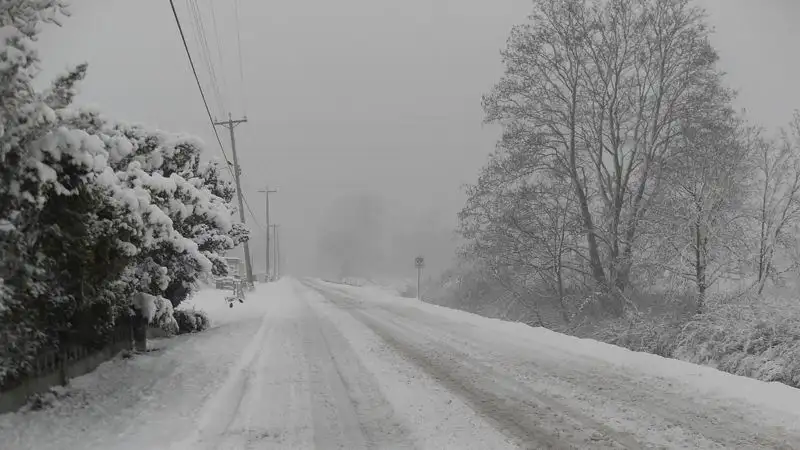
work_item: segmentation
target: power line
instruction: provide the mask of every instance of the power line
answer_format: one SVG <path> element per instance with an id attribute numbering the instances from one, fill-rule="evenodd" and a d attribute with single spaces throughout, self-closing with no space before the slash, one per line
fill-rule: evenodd
<path id="1" fill-rule="evenodd" d="M 202 13 L 199 5 L 196 0 L 194 0 L 197 13 L 202 40 L 203 50 L 205 52 L 209 67 L 209 71 L 215 92 L 219 99 L 220 107 L 220 114 L 223 114 L 227 109 L 225 103 L 225 98 L 220 91 L 218 78 L 209 44 Z M 222 71 L 224 74 L 224 69 Z"/>
<path id="2" fill-rule="evenodd" d="M 170 0 L 170 4 L 183 45 L 199 91 L 210 123 L 222 154 L 227 164 L 227 167 L 232 177 L 235 177 L 231 162 L 229 160 L 216 127 L 215 122 L 211 113 L 206 96 L 199 78 L 195 64 L 188 46 L 182 26 L 174 4 L 174 0 Z M 264 232 L 263 226 L 258 221 L 243 192 L 241 194 L 244 203 L 255 224 Z"/>
<path id="3" fill-rule="evenodd" d="M 218 29 L 217 20 L 216 14 L 214 6 L 214 0 L 207 0 L 211 13 L 213 29 L 215 39 L 217 48 L 217 56 L 221 67 L 225 68 L 225 64 L 223 55 L 221 42 Z M 225 75 L 225 70 L 223 69 L 220 73 L 220 77 L 222 81 L 222 93 L 228 93 L 228 88 Z"/>
<path id="4" fill-rule="evenodd" d="M 247 209 L 250 211 L 250 215 L 256 223 L 261 230 L 262 231 L 264 231 L 264 227 L 262 227 L 252 210 L 247 202 L 246 198 L 245 201 L 245 205 L 247 205 Z M 245 180 L 241 180 L 241 182 L 244 186 L 244 188 L 251 192 L 253 192 L 250 188 L 250 187 Z M 267 226 L 269 226 L 269 223 L 267 223 Z"/>
<path id="5" fill-rule="evenodd" d="M 210 94 L 218 109 L 222 110 L 219 97 L 214 95 L 216 94 L 213 84 L 213 80 L 210 74 L 209 66 L 210 64 L 205 53 L 203 51 L 202 38 L 198 21 L 197 12 L 194 5 L 191 0 L 185 0 L 186 7 L 188 12 L 188 20 L 190 23 L 190 27 L 193 31 L 194 39 L 199 49 L 199 61 L 198 65 L 205 65 L 205 70 L 208 75 L 208 86 L 211 90 Z"/>
<path id="6" fill-rule="evenodd" d="M 243 200 L 247 210 L 249 214 L 258 227 L 264 232 L 264 227 L 260 223 L 258 219 L 255 215 L 252 209 L 247 201 L 246 196 L 243 196 Z M 242 191 L 248 191 L 252 192 L 251 187 L 244 179 L 240 179 L 240 182 L 243 186 Z"/>
<path id="7" fill-rule="evenodd" d="M 239 0 L 234 0 L 234 4 L 236 24 L 237 40 L 238 53 L 238 57 L 240 80 L 240 85 L 239 87 L 242 104 L 243 113 L 245 116 L 247 112 L 246 103 L 246 97 L 244 94 L 244 80 L 243 61 L 242 54 L 241 35 L 240 31 L 239 8 Z"/>
<path id="8" fill-rule="evenodd" d="M 250 215 L 254 222 L 263 233 L 264 229 L 264 228 L 260 223 L 254 213 L 248 202 L 246 197 L 243 194 L 243 200 Z"/>
<path id="9" fill-rule="evenodd" d="M 187 5 L 195 26 L 194 29 L 200 50 L 201 59 L 205 62 L 212 90 L 215 95 L 218 109 L 221 115 L 226 110 L 224 99 L 219 90 L 219 85 L 209 45 L 202 13 L 199 5 L 196 0 L 186 0 Z"/>
<path id="10" fill-rule="evenodd" d="M 169 0 L 170 4 L 176 23 L 183 45 L 201 96 L 208 118 L 222 154 L 227 164 L 227 167 L 233 177 L 233 174 L 232 164 L 225 152 L 221 139 L 217 130 L 203 89 L 193 60 L 189 49 L 181 23 L 174 4 L 174 0 Z"/>
<path id="11" fill-rule="evenodd" d="M 225 108 L 222 102 L 222 97 L 219 92 L 213 63 L 208 48 L 205 28 L 200 10 L 196 0 L 186 0 L 187 6 L 190 13 L 190 19 L 195 27 L 193 27 L 199 50 L 201 61 L 205 63 L 207 73 L 209 77 L 209 82 L 217 104 L 219 114 L 224 112 Z"/>
<path id="12" fill-rule="evenodd" d="M 264 231 L 264 227 L 259 223 L 258 219 L 255 215 L 249 204 L 246 200 L 246 196 L 244 199 L 245 205 L 246 205 L 250 215 L 255 223 L 256 223 L 261 230 Z M 240 182 L 244 185 L 245 189 L 250 190 L 250 186 L 244 180 L 240 180 Z"/>

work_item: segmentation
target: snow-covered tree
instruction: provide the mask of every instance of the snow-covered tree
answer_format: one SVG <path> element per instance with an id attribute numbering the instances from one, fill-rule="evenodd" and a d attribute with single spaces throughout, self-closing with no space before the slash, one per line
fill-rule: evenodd
<path id="1" fill-rule="evenodd" d="M 461 233 L 469 241 L 468 248 L 471 255 L 482 259 L 483 265 L 499 284 L 518 297 L 525 298 L 534 303 L 530 306 L 536 310 L 544 303 L 556 305 L 566 323 L 570 321 L 570 309 L 566 291 L 583 269 L 583 261 L 575 256 L 580 240 L 581 231 L 574 193 L 568 184 L 557 178 L 548 179 L 542 174 L 530 176 L 524 164 L 518 164 L 524 154 L 512 151 L 495 153 L 476 184 L 469 187 L 467 205 L 460 213 Z"/>
<path id="2" fill-rule="evenodd" d="M 247 239 L 248 231 L 242 224 L 230 222 L 233 212 L 232 199 L 235 192 L 231 182 L 223 178 L 220 164 L 215 161 L 201 162 L 203 143 L 192 137 L 150 129 L 144 126 L 110 122 L 95 112 L 87 110 L 76 115 L 73 125 L 102 135 L 108 144 L 118 141 L 130 143 L 130 152 L 115 152 L 110 162 L 123 186 L 135 190 L 156 209 L 143 224 L 154 229 L 147 234 L 151 238 L 139 246 L 137 267 L 131 278 L 138 290 L 157 296 L 163 295 L 176 306 L 193 292 L 200 277 L 210 271 L 217 275 L 226 275 L 227 267 L 221 255 Z"/>
<path id="3" fill-rule="evenodd" d="M 234 211 L 231 202 L 234 191 L 231 183 L 222 178 L 220 165 L 214 161 L 203 163 L 201 159 L 203 144 L 198 140 L 191 137 L 150 130 L 139 126 L 128 127 L 117 125 L 117 129 L 135 145 L 130 155 L 116 163 L 119 170 L 126 170 L 129 175 L 128 183 L 132 186 L 140 184 L 148 191 L 153 202 L 167 214 L 176 233 L 182 238 L 181 251 L 175 252 L 174 243 L 158 246 L 142 254 L 158 265 L 166 268 L 168 280 L 160 293 L 150 288 L 152 294 L 165 296 L 176 306 L 190 295 L 197 287 L 197 282 L 203 274 L 211 271 L 221 276 L 228 270 L 221 255 L 248 237 L 242 226 L 235 226 L 230 219 Z"/>
<path id="4" fill-rule="evenodd" d="M 75 94 L 75 85 L 85 76 L 86 66 L 82 65 L 55 80 L 48 90 L 40 93 L 31 86 L 39 63 L 34 45 L 39 23 L 55 20 L 63 6 L 60 1 L 7 1 L 0 5 L 0 161 L 0 312 L 0 378 L 18 371 L 40 347 L 67 339 L 91 344 L 100 340 L 123 308 L 127 286 L 120 278 L 132 256 L 130 244 L 117 230 L 131 217 L 119 197 L 123 192 L 97 180 L 109 180 L 108 153 L 105 143 L 95 135 L 67 126 L 73 114 L 67 109 Z"/>
<path id="5" fill-rule="evenodd" d="M 630 287 L 637 252 L 642 243 L 642 229 L 654 205 L 658 203 L 673 161 L 682 157 L 675 140 L 685 122 L 702 119 L 710 107 L 704 93 L 721 90 L 721 73 L 716 66 L 717 56 L 709 41 L 709 30 L 702 10 L 688 0 L 662 1 L 536 0 L 530 23 L 513 28 L 503 58 L 507 71 L 483 101 L 487 122 L 503 124 L 504 132 L 498 145 L 499 151 L 515 155 L 516 169 L 507 176 L 556 178 L 573 190 L 574 206 L 584 237 L 580 252 L 595 283 L 603 292 L 613 292 L 608 302 L 608 311 L 619 316 L 623 312 L 622 295 L 615 295 Z"/>
<path id="6" fill-rule="evenodd" d="M 39 92 L 31 85 L 39 64 L 34 45 L 40 23 L 56 21 L 65 8 L 60 0 L 11 0 L 0 3 L 0 379 L 20 373 L 42 347 L 55 348 L 66 343 L 102 345 L 116 318 L 128 313 L 134 293 L 169 294 L 176 305 L 191 292 L 199 274 L 212 270 L 212 261 L 247 237 L 247 230 L 230 224 L 232 187 L 221 178 L 218 164 L 200 162 L 201 144 L 194 138 L 113 123 L 92 110 L 77 110 L 70 106 L 88 67 L 84 64 L 55 79 L 50 88 Z"/>
<path id="7" fill-rule="evenodd" d="M 730 109 L 720 107 L 710 111 L 701 119 L 687 122 L 675 139 L 677 151 L 682 156 L 674 160 L 665 180 L 661 200 L 653 207 L 649 222 L 643 227 L 650 243 L 649 251 L 643 251 L 640 259 L 647 260 L 641 264 L 669 274 L 694 286 L 697 302 L 697 311 L 702 313 L 707 290 L 721 279 L 741 274 L 747 257 L 747 200 L 750 193 L 748 179 L 751 175 L 750 161 L 757 144 L 753 131 Z M 728 104 L 727 97 L 720 102 Z"/>
<path id="8" fill-rule="evenodd" d="M 762 139 L 755 155 L 753 176 L 755 183 L 753 202 L 753 220 L 758 238 L 755 247 L 755 270 L 757 290 L 760 294 L 769 279 L 777 279 L 797 265 L 796 252 L 799 243 L 797 238 L 798 226 L 800 222 L 800 112 L 795 112 L 788 129 L 783 130 L 780 139 L 773 141 Z"/>

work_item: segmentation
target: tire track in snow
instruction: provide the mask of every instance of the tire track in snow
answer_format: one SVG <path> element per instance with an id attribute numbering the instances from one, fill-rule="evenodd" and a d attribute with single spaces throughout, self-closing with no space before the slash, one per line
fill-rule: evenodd
<path id="1" fill-rule="evenodd" d="M 267 312 L 262 318 L 259 328 L 249 343 L 234 367 L 229 372 L 226 380 L 221 387 L 204 405 L 198 415 L 199 419 L 194 432 L 184 439 L 169 447 L 173 450 L 192 450 L 200 448 L 216 449 L 224 435 L 235 419 L 247 390 L 248 384 L 254 373 L 253 369 L 264 347 L 265 340 L 268 339 L 271 329 L 268 325 L 269 316 Z"/>
<path id="2" fill-rule="evenodd" d="M 544 399 L 570 403 L 571 408 L 612 426 L 620 433 L 630 433 L 652 448 L 696 448 L 781 449 L 800 448 L 800 437 L 778 426 L 753 422 L 749 416 L 753 407 L 729 399 L 705 398 L 700 391 L 697 398 L 668 379 L 640 378 L 603 359 L 573 360 L 565 364 L 547 343 L 537 344 L 534 349 L 512 340 L 509 336 L 501 336 L 499 341 L 491 334 L 473 324 L 452 321 L 403 304 L 364 301 L 345 289 L 326 287 L 348 304 L 343 308 L 356 309 L 380 317 L 379 322 L 402 323 L 415 334 L 426 334 L 433 340 L 447 342 L 450 347 L 464 350 L 472 360 L 486 366 L 498 368 L 534 393 L 544 394 Z"/>
<path id="3" fill-rule="evenodd" d="M 317 448 L 367 449 L 416 449 L 406 425 L 399 419 L 381 391 L 377 380 L 363 365 L 347 341 L 330 321 L 319 315 L 311 306 L 304 302 L 309 323 L 304 327 L 306 334 L 304 341 L 310 369 L 313 384 L 324 389 L 313 393 L 318 403 L 314 414 L 315 443 Z"/>
<path id="4" fill-rule="evenodd" d="M 320 288 L 310 285 L 338 308 L 345 310 L 369 328 L 389 345 L 469 405 L 485 420 L 514 441 L 522 448 L 540 449 L 585 448 L 642 448 L 634 440 L 561 405 L 550 399 L 542 399 L 529 392 L 521 392 L 522 386 L 490 368 L 472 364 L 471 357 L 436 340 L 436 336 L 425 336 L 418 330 L 411 329 L 393 321 L 391 325 L 386 318 L 376 318 L 367 313 L 359 304 Z"/>
<path id="5" fill-rule="evenodd" d="M 500 354 L 492 354 L 490 350 L 478 344 L 482 341 L 475 339 L 466 339 L 460 324 L 437 321 L 410 308 L 397 306 L 376 309 L 393 319 L 403 318 L 405 322 L 436 331 L 436 336 L 445 336 L 461 348 L 469 348 L 472 355 L 491 355 L 482 359 L 484 364 L 502 365 L 510 368 L 512 372 L 525 375 L 534 384 L 547 384 L 549 388 L 558 387 L 572 397 L 593 398 L 592 404 L 628 407 L 638 411 L 636 418 L 641 421 L 647 420 L 665 430 L 682 429 L 694 435 L 695 440 L 706 441 L 706 445 L 745 449 L 783 449 L 800 448 L 800 441 L 797 436 L 790 436 L 777 427 L 765 430 L 753 426 L 742 416 L 731 417 L 732 413 L 723 406 L 700 403 L 695 399 L 656 388 L 651 384 L 644 383 L 602 360 L 596 361 L 586 367 L 578 367 L 548 362 L 546 370 L 538 361 L 511 358 Z M 726 422 L 726 418 L 736 418 L 736 427 Z M 520 345 L 508 343 L 523 353 L 526 349 Z"/>
<path id="6" fill-rule="evenodd" d="M 411 439 L 418 449 L 448 449 L 480 450 L 491 449 L 516 449 L 520 447 L 485 420 L 471 407 L 453 394 L 440 383 L 379 337 L 370 329 L 339 306 L 335 305 L 309 284 L 309 280 L 304 280 L 304 290 L 307 301 L 319 315 L 331 323 L 352 349 L 364 366 L 378 383 L 384 397 L 392 406 L 397 415 L 408 428 Z"/>
<path id="7" fill-rule="evenodd" d="M 278 308 L 270 313 L 270 338 L 264 341 L 264 346 L 254 367 L 254 374 L 247 387 L 245 397 L 233 421 L 218 444 L 220 449 L 226 448 L 239 450 L 268 448 L 278 450 L 312 449 L 314 432 L 311 414 L 311 396 L 309 390 L 309 376 L 302 342 L 303 324 L 296 307 L 288 308 Z M 283 300 L 273 299 L 278 303 Z"/>
<path id="8" fill-rule="evenodd" d="M 391 405 L 386 401 L 374 376 L 364 368 L 357 355 L 332 323 L 322 317 L 297 293 L 285 298 L 276 298 L 253 337 L 220 388 L 203 406 L 196 425 L 197 431 L 171 448 L 177 450 L 202 449 L 243 449 L 268 448 L 293 449 L 306 448 L 359 450 L 364 449 L 415 449 L 406 427 L 395 415 Z"/>
<path id="9" fill-rule="evenodd" d="M 355 316 L 389 344 L 408 357 L 426 372 L 438 380 L 452 392 L 468 403 L 485 419 L 524 448 L 535 449 L 576 449 L 589 447 L 599 449 L 617 449 L 621 448 L 638 449 L 642 447 L 632 439 L 596 422 L 549 399 L 535 395 L 499 372 L 475 363 L 470 355 L 431 340 L 424 344 L 397 336 L 423 336 L 417 331 L 395 323 L 388 325 L 385 320 L 377 320 L 359 311 L 353 311 Z"/>
<path id="10" fill-rule="evenodd" d="M 260 413 L 265 404 L 263 392 L 263 388 L 266 383 L 266 372 L 272 356 L 272 352 L 276 347 L 274 342 L 282 333 L 284 325 L 280 323 L 271 323 L 265 336 L 261 341 L 261 346 L 255 358 L 248 366 L 241 390 L 237 389 L 238 401 L 223 429 L 209 447 L 218 450 L 240 450 L 254 448 L 261 448 L 258 444 L 280 435 L 258 426 L 254 420 Z"/>

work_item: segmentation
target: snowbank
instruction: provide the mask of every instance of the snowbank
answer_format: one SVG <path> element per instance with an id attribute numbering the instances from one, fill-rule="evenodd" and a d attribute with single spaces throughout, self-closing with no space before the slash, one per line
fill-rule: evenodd
<path id="1" fill-rule="evenodd" d="M 176 436 L 196 431 L 195 417 L 209 397 L 219 389 L 257 332 L 277 296 L 293 295 L 290 282 L 282 281 L 258 286 L 255 292 L 248 293 L 245 303 L 229 308 L 223 299 L 230 291 L 203 289 L 193 298 L 181 304 L 177 309 L 204 309 L 211 318 L 212 328 L 203 333 L 182 335 L 169 339 L 154 339 L 153 351 L 126 359 L 121 356 L 100 365 L 94 372 L 72 379 L 66 389 L 59 388 L 56 395 L 48 395 L 45 399 L 48 403 L 42 410 L 0 414 L 0 449 L 60 450 L 65 449 L 100 450 L 112 449 L 119 450 L 161 449 Z"/>
<path id="2" fill-rule="evenodd" d="M 363 278 L 357 277 L 345 277 L 339 283 L 350 286 L 377 289 L 388 295 L 393 295 L 403 297 L 416 297 L 416 280 L 390 277 Z M 328 281 L 335 284 L 336 282 Z"/>
<path id="3" fill-rule="evenodd" d="M 733 398 L 743 400 L 755 406 L 788 414 L 800 420 L 800 390 L 775 382 L 765 382 L 724 372 L 713 368 L 651 354 L 633 351 L 594 340 L 580 338 L 559 333 L 540 327 L 533 327 L 520 323 L 488 318 L 466 312 L 390 295 L 379 289 L 371 287 L 359 288 L 329 284 L 329 285 L 362 301 L 386 303 L 405 308 L 413 308 L 470 326 L 470 331 L 500 341 L 505 345 L 524 348 L 530 352 L 543 352 L 566 361 L 573 360 L 601 365 L 610 364 L 627 372 L 663 380 L 666 384 L 679 383 L 686 389 L 696 392 L 699 398 L 713 396 L 720 398 Z"/>

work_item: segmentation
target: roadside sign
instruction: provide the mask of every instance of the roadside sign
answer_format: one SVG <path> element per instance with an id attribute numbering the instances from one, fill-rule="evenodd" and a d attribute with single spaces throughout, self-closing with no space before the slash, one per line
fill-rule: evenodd
<path id="1" fill-rule="evenodd" d="M 417 270 L 417 300 L 421 300 L 420 287 L 421 289 L 421 273 L 424 266 L 424 259 L 421 255 L 415 258 L 415 266 Z"/>

